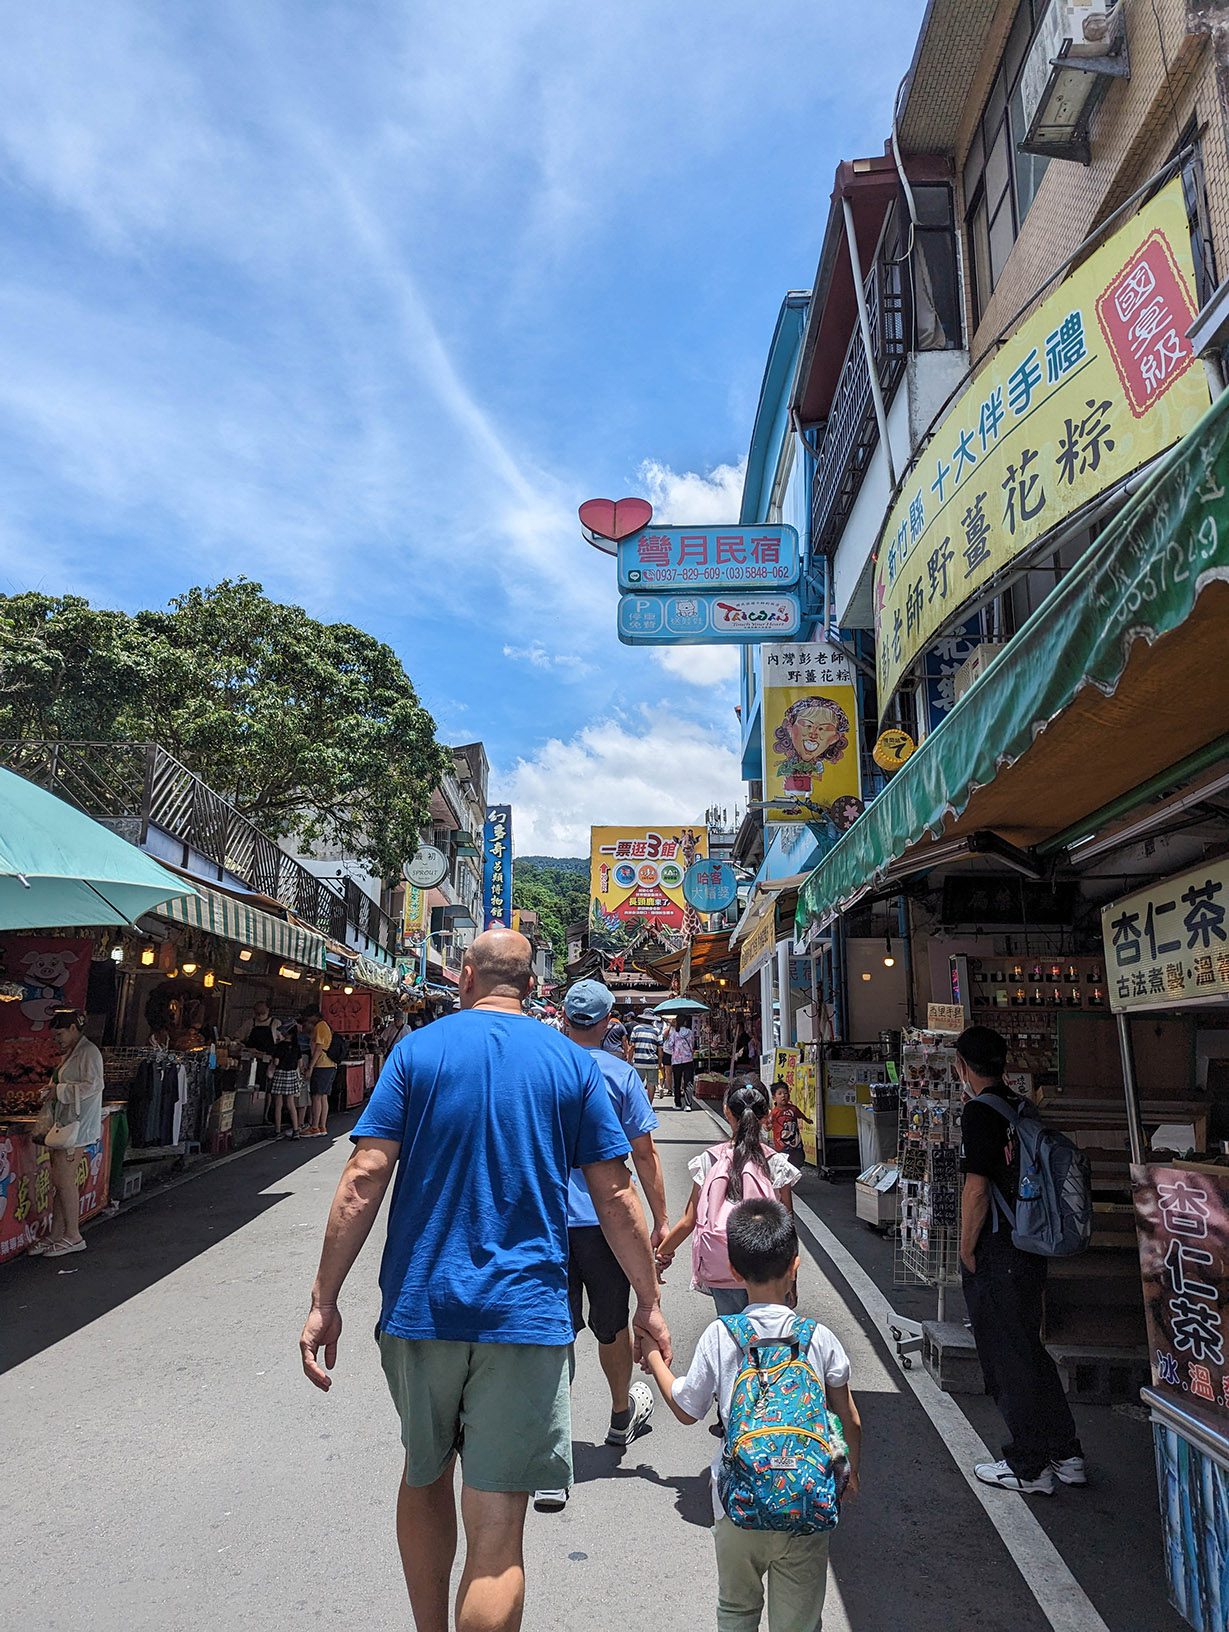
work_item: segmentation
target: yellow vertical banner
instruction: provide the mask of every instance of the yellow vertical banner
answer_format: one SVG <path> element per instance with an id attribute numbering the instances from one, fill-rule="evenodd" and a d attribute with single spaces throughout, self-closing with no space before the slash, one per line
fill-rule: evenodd
<path id="1" fill-rule="evenodd" d="M 765 817 L 769 823 L 805 822 L 814 819 L 814 806 L 830 810 L 839 829 L 861 810 L 861 785 L 856 686 L 850 660 L 836 648 L 823 642 L 793 645 L 764 645 L 761 650 L 765 800 L 770 804 Z"/>

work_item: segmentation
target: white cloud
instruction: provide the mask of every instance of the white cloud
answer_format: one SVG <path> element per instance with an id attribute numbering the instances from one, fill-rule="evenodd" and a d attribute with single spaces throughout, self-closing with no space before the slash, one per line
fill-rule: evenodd
<path id="1" fill-rule="evenodd" d="M 659 665 L 673 675 L 697 687 L 732 686 L 739 674 L 739 650 L 731 646 L 718 646 L 683 645 L 675 647 L 655 648 L 654 655 Z"/>
<path id="2" fill-rule="evenodd" d="M 504 657 L 512 661 L 525 663 L 540 670 L 562 673 L 566 677 L 579 679 L 593 673 L 593 666 L 575 653 L 550 653 L 540 641 L 534 641 L 530 646 L 521 648 L 505 644 L 502 649 Z"/>
<path id="3" fill-rule="evenodd" d="M 739 516 L 746 465 L 745 457 L 736 464 L 720 464 L 705 474 L 690 471 L 676 472 L 668 465 L 656 460 L 646 460 L 641 465 L 639 475 L 646 496 L 653 505 L 655 520 L 663 525 L 711 525 L 736 522 Z"/>
<path id="4" fill-rule="evenodd" d="M 713 804 L 730 808 L 741 803 L 744 793 L 737 755 L 727 738 L 661 708 L 642 708 L 639 723 L 610 719 L 591 724 L 568 741 L 549 739 L 530 757 L 519 759 L 510 773 L 494 779 L 502 798 L 513 804 L 514 845 L 519 854 L 588 855 L 590 826 L 703 820 L 704 811 Z"/>

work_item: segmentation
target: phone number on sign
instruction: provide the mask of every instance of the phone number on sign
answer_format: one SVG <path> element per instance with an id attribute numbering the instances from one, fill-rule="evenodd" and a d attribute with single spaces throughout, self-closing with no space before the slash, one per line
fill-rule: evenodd
<path id="1" fill-rule="evenodd" d="M 646 583 L 676 584 L 681 583 L 734 583 L 764 584 L 783 581 L 789 577 L 787 569 L 781 566 L 772 567 L 759 564 L 741 566 L 732 564 L 727 566 L 702 568 L 692 567 L 645 568 L 640 570 L 640 581 Z"/>

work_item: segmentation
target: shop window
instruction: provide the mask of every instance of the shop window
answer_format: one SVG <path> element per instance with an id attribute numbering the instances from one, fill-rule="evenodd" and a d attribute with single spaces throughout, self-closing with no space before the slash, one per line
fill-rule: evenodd
<path id="1" fill-rule="evenodd" d="M 1202 307 L 1211 297 L 1217 286 L 1215 258 L 1211 234 L 1201 142 L 1197 126 L 1192 122 L 1183 133 L 1176 150 L 1191 149 L 1190 153 L 1183 163 L 1181 173 L 1196 280 L 1195 296 L 1198 306 Z"/>
<path id="2" fill-rule="evenodd" d="M 1020 77 L 1034 30 L 1048 0 L 1020 0 L 1004 53 L 966 157 L 963 176 L 974 316 L 978 322 L 1002 273 L 1048 162 L 1045 158 L 1018 151 L 1025 131 Z"/>
<path id="3" fill-rule="evenodd" d="M 959 349 L 963 342 L 963 324 L 960 298 L 953 188 L 947 184 L 913 183 L 911 188 L 916 216 L 911 239 L 909 215 L 902 195 L 894 205 L 884 233 L 884 256 L 890 263 L 901 264 L 907 260 L 910 274 L 909 301 L 909 349 L 920 351 Z M 899 330 L 888 337 L 893 341 L 905 340 L 904 312 L 898 321 L 886 305 L 881 317 L 885 324 L 895 322 Z"/>

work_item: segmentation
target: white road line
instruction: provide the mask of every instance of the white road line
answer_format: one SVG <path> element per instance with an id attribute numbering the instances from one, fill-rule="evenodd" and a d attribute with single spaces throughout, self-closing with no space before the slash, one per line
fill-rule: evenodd
<path id="1" fill-rule="evenodd" d="M 996 1491 L 980 1483 L 972 1472 L 975 1463 L 995 1459 L 953 1398 L 941 1391 L 924 1368 L 901 1372 L 975 1496 L 983 1507 L 1054 1632 L 1110 1632 L 1107 1626 L 1023 1498 Z M 804 1220 L 881 1334 L 885 1334 L 892 1306 L 868 1274 L 817 1214 L 795 1193 L 794 1210 Z"/>
<path id="2" fill-rule="evenodd" d="M 1053 1632 L 1110 1632 L 1108 1627 L 1023 1498 L 996 1491 L 977 1480 L 972 1470 L 977 1462 L 996 1460 L 952 1397 L 943 1392 L 923 1368 L 901 1369 L 900 1375 L 913 1392 L 965 1480 L 990 1519 Z M 794 1209 L 815 1236 L 885 1340 L 889 1318 L 894 1314 L 891 1304 L 867 1272 L 817 1214 L 795 1192 Z M 723 1131 L 728 1124 L 706 1104 L 707 1112 Z"/>

